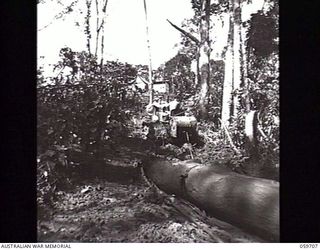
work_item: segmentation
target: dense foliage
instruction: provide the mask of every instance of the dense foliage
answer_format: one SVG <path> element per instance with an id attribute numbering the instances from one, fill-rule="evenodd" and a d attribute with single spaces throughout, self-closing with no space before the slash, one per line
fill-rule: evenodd
<path id="1" fill-rule="evenodd" d="M 195 77 L 193 72 L 192 72 L 190 67 L 191 65 L 191 60 L 188 56 L 184 54 L 178 53 L 177 55 L 165 63 L 163 74 L 164 79 L 170 82 L 171 88 L 171 92 L 180 100 L 186 99 L 195 94 L 196 89 L 194 87 L 194 81 Z"/>
<path id="2" fill-rule="evenodd" d="M 75 52 L 68 48 L 63 48 L 60 53 L 61 59 L 56 66 L 57 76 L 52 78 L 51 84 L 46 84 L 39 70 L 38 89 L 38 123 L 37 127 L 38 139 L 38 169 L 39 173 L 38 184 L 40 185 L 39 192 L 49 193 L 60 183 L 64 183 L 72 174 L 76 173 L 75 169 L 80 165 L 81 160 L 87 157 L 98 157 L 102 149 L 115 143 L 119 136 L 125 136 L 128 131 L 127 123 L 134 108 L 140 108 L 139 97 L 135 96 L 128 83 L 135 77 L 136 71 L 131 65 L 114 62 L 107 62 L 101 69 L 93 57 L 85 52 Z"/>

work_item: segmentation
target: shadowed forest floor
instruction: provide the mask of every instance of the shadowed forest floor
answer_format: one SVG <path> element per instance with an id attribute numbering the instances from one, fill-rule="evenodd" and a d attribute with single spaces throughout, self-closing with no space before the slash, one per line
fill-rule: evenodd
<path id="1" fill-rule="evenodd" d="M 173 242 L 177 243 L 182 242 L 264 242 L 260 239 L 250 235 L 228 224 L 210 218 L 191 205 L 170 197 L 158 195 L 142 184 L 122 184 L 109 182 L 98 179 L 84 185 L 80 185 L 69 191 L 59 193 L 55 208 L 51 212 L 51 216 L 39 217 L 38 230 L 38 241 L 43 242 Z"/>
<path id="2" fill-rule="evenodd" d="M 57 192 L 50 207 L 39 207 L 38 214 L 38 242 L 170 242 L 174 243 L 185 242 L 264 242 L 260 238 L 250 235 L 235 227 L 210 217 L 191 204 L 160 192 L 148 184 L 142 176 L 141 170 L 136 163 L 141 155 L 152 153 L 152 145 L 146 142 L 140 143 L 133 139 L 127 141 L 121 148 L 105 149 L 105 153 L 100 160 L 92 159 L 87 161 L 80 175 L 74 178 L 73 184 L 66 188 L 60 188 Z M 170 150 L 158 149 L 158 154 L 162 153 L 170 158 Z"/>

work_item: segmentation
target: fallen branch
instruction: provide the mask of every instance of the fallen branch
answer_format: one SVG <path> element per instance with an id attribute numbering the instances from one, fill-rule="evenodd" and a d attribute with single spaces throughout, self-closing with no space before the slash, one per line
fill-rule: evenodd
<path id="1" fill-rule="evenodd" d="M 266 135 L 263 131 L 260 126 L 257 126 L 257 128 L 260 133 L 265 139 L 269 139 L 267 135 L 266 137 Z"/>
<path id="2" fill-rule="evenodd" d="M 228 139 L 230 143 L 230 144 L 235 152 L 238 154 L 240 154 L 240 151 L 237 149 L 232 140 L 229 132 L 227 128 L 224 123 L 223 123 L 221 119 L 219 119 L 226 133 Z"/>

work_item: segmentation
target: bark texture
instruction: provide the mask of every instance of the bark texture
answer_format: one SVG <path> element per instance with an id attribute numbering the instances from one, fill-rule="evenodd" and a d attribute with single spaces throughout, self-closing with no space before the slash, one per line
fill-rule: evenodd
<path id="1" fill-rule="evenodd" d="M 209 164 L 205 165 L 195 161 L 185 161 L 174 163 L 164 160 L 154 160 L 143 163 L 145 174 L 151 180 L 162 190 L 169 194 L 174 194 L 183 198 L 203 209 L 209 214 L 219 219 L 244 229 L 271 242 L 279 242 L 279 182 L 237 174 L 221 166 L 214 164 Z"/>

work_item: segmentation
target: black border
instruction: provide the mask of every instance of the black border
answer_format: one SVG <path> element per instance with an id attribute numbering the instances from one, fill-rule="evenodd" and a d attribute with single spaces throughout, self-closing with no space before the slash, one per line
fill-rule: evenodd
<path id="1" fill-rule="evenodd" d="M 319 54 L 317 49 L 320 43 L 319 20 L 319 14 L 316 7 L 316 1 L 285 2 L 283 0 L 280 4 L 280 98 L 281 120 L 280 131 L 281 137 L 280 146 L 281 156 L 280 173 L 280 236 L 281 242 L 320 242 L 320 234 L 319 183 L 319 170 L 320 166 L 319 155 L 319 117 L 320 112 L 319 91 L 316 87 L 320 83 L 318 58 Z"/>
<path id="2" fill-rule="evenodd" d="M 36 242 L 36 163 L 36 62 L 36 4 L 29 1 L 1 1 L 0 12 L 1 62 L 1 122 L 5 127 L 1 129 L 0 194 L 1 192 L 0 207 L 0 225 L 1 229 L 0 236 L 0 242 Z"/>
<path id="3" fill-rule="evenodd" d="M 281 176 L 280 180 L 281 194 L 280 202 L 281 206 L 280 214 L 281 242 L 319 242 L 320 237 L 319 180 L 319 142 L 318 138 L 320 126 L 318 116 L 320 110 L 319 91 L 315 86 L 320 84 L 317 48 L 320 44 L 319 17 L 316 6 L 316 1 L 305 1 L 300 2 L 284 1 L 280 2 L 280 47 L 281 135 Z M 36 221 L 36 85 L 36 1 L 1 1 L 0 16 L 1 45 L 0 49 L 2 57 L 1 72 L 1 123 L 5 123 L 5 129 L 1 130 L 0 192 L 1 196 L 0 205 L 0 242 L 36 242 L 37 238 Z"/>

